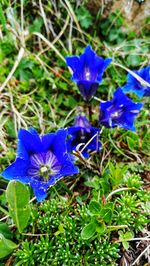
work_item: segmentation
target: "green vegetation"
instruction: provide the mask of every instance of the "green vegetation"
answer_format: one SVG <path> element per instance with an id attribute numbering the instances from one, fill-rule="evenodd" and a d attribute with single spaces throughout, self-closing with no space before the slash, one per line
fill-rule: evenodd
<path id="1" fill-rule="evenodd" d="M 16 185 L 16 190 L 22 190 L 25 197 L 26 204 L 16 207 L 13 191 L 9 191 L 11 182 L 5 193 L 8 182 L 0 177 L 0 265 L 25 266 L 36 265 L 69 266 L 73 265 L 78 266 L 112 266 L 132 263 L 139 257 L 139 261 L 134 265 L 145 266 L 149 264 L 147 247 L 149 243 L 150 200 L 149 181 L 150 159 L 150 145 L 149 97 L 142 99 L 144 106 L 136 121 L 136 132 L 125 131 L 124 129 L 103 129 L 100 139 L 102 146 L 99 154 L 92 154 L 88 160 L 77 159 L 76 163 L 80 169 L 80 173 L 75 176 L 65 178 L 49 189 L 48 196 L 41 204 L 36 203 L 31 189 L 20 185 Z M 98 127 L 99 99 L 105 100 L 110 99 L 115 89 L 124 85 L 126 81 L 127 71 L 123 68 L 137 69 L 148 65 L 149 42 L 149 32 L 147 27 L 149 20 L 144 21 L 143 25 L 137 34 L 133 32 L 121 12 L 110 12 L 108 18 L 104 19 L 101 12 L 97 12 L 97 16 L 92 15 L 88 9 L 86 1 L 82 1 L 82 7 L 78 6 L 76 1 L 32 1 L 24 0 L 12 2 L 7 0 L 2 0 L 0 6 L 0 64 L 1 68 L 0 83 L 0 172 L 15 159 L 17 129 L 33 126 L 40 133 L 46 133 L 73 125 L 77 105 L 80 105 L 88 115 L 87 108 L 77 88 L 70 79 L 70 73 L 66 66 L 64 56 L 82 53 L 86 44 L 90 44 L 97 53 L 101 56 L 113 58 L 113 62 L 105 72 L 104 78 L 91 102 L 92 108 L 92 124 Z M 132 98 L 137 102 L 141 101 L 133 94 Z M 29 196 L 29 189 L 31 200 L 30 208 L 28 205 Z M 11 214 L 12 208 L 15 209 L 15 218 Z M 16 196 L 21 197 L 18 191 Z"/>

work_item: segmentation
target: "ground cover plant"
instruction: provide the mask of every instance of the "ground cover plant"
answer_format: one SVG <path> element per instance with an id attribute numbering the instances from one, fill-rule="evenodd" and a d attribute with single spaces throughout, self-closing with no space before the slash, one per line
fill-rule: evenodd
<path id="1" fill-rule="evenodd" d="M 149 143 L 150 139 L 149 114 L 150 79 L 148 18 L 143 24 L 137 34 L 131 30 L 124 17 L 122 12 L 110 12 L 108 18 L 103 19 L 103 7 L 95 16 L 90 12 L 87 1 L 45 1 L 34 2 L 21 0 L 20 2 L 2 1 L 0 5 L 0 61 L 1 67 L 0 84 L 0 145 L 0 168 L 1 172 L 0 183 L 0 265 L 74 265 L 78 266 L 83 265 L 111 266 L 116 265 L 150 265 L 150 236 L 149 229 L 150 207 L 149 172 L 150 154 Z M 139 7 L 145 3 L 138 3 Z"/>

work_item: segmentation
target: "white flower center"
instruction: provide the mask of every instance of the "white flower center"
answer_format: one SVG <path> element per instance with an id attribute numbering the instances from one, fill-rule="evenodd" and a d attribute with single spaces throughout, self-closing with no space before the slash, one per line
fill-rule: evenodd
<path id="1" fill-rule="evenodd" d="M 86 67 L 84 70 L 84 76 L 85 80 L 90 80 L 91 78 L 91 74 L 89 68 Z"/>
<path id="2" fill-rule="evenodd" d="M 43 165 L 40 169 L 40 172 L 43 173 L 47 172 L 48 169 L 46 165 L 44 167 Z"/>
<path id="3" fill-rule="evenodd" d="M 111 118 L 118 118 L 119 116 L 119 112 L 115 111 L 117 112 L 115 112 L 111 114 Z"/>

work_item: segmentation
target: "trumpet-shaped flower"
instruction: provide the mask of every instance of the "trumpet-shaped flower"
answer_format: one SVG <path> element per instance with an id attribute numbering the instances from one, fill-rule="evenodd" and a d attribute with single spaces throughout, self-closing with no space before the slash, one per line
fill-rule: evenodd
<path id="1" fill-rule="evenodd" d="M 55 182 L 65 176 L 72 175 L 78 173 L 78 169 L 73 163 L 71 156 L 67 153 L 66 146 L 66 137 L 67 133 L 66 130 L 59 130 L 55 133 L 50 133 L 40 137 L 36 131 L 32 128 L 28 131 L 24 129 L 20 129 L 18 135 L 18 146 L 16 160 L 1 173 L 2 177 L 9 180 L 14 179 L 30 185 L 33 189 L 36 197 L 39 202 L 43 200 L 47 196 L 46 192 L 49 187 L 55 184 Z"/>
<path id="2" fill-rule="evenodd" d="M 79 89 L 85 100 L 89 101 L 95 93 L 98 87 L 99 83 L 103 82 L 102 81 L 102 76 L 104 71 L 111 62 L 113 60 L 109 58 L 105 59 L 96 55 L 96 54 L 92 49 L 90 45 L 88 45 L 85 49 L 83 54 L 79 56 L 70 56 L 66 57 L 66 61 L 68 66 L 72 69 L 73 72 L 72 79 L 77 85 Z"/>
<path id="3" fill-rule="evenodd" d="M 69 138 L 67 142 L 67 147 L 69 152 L 75 150 L 79 146 L 80 150 L 82 151 L 82 155 L 86 158 L 88 158 L 89 157 L 88 150 L 97 151 L 99 151 L 100 147 L 100 143 L 99 139 L 100 131 L 98 128 L 94 127 L 92 127 L 87 119 L 84 114 L 82 114 L 76 116 L 75 122 L 73 127 L 69 127 L 68 130 Z M 85 149 L 84 147 L 85 145 Z M 83 152 L 82 150 L 83 148 Z"/>
<path id="4" fill-rule="evenodd" d="M 107 101 L 100 104 L 100 123 L 106 127 L 108 127 L 112 128 L 117 126 L 128 130 L 135 131 L 134 122 L 134 120 L 143 105 L 142 103 L 135 103 L 130 99 L 126 96 L 120 88 L 119 88 L 114 92 L 114 96 L 111 101 Z"/>
<path id="5" fill-rule="evenodd" d="M 148 86 L 143 83 L 142 83 L 139 81 L 133 76 L 129 73 L 127 77 L 127 83 L 124 85 L 123 90 L 125 92 L 134 92 L 137 96 L 141 98 L 141 97 L 146 96 L 150 96 L 150 86 Z M 138 71 L 134 71 L 134 73 L 135 73 L 141 77 L 143 79 L 150 84 L 150 66 L 147 67 L 142 69 Z"/>

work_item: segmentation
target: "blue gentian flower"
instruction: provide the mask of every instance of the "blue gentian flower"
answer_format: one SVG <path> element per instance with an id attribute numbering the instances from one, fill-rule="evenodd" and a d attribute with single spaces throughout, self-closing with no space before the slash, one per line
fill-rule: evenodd
<path id="1" fill-rule="evenodd" d="M 77 85 L 79 89 L 85 100 L 89 101 L 95 93 L 98 87 L 99 83 L 103 82 L 102 81 L 102 76 L 104 71 L 110 63 L 113 60 L 109 58 L 105 59 L 96 55 L 96 54 L 92 49 L 90 45 L 88 45 L 85 49 L 83 54 L 79 56 L 72 56 L 66 57 L 66 61 L 68 66 L 73 70 L 73 74 L 72 79 Z"/>
<path id="2" fill-rule="evenodd" d="M 135 131 L 135 128 L 133 124 L 135 118 L 143 105 L 142 103 L 135 103 L 130 99 L 123 93 L 122 89 L 118 88 L 114 93 L 114 95 L 113 100 L 100 103 L 100 123 L 106 127 L 108 127 L 112 128 L 117 126 L 128 130 Z"/>
<path id="3" fill-rule="evenodd" d="M 65 176 L 72 175 L 78 173 L 78 169 L 73 163 L 72 157 L 67 153 L 66 142 L 66 138 L 67 132 L 63 129 L 59 130 L 55 133 L 50 133 L 43 136 L 39 136 L 39 134 L 32 128 L 28 131 L 24 129 L 20 129 L 18 135 L 18 146 L 16 160 L 9 166 L 3 171 L 1 175 L 6 179 L 10 180 L 14 179 L 30 185 L 33 189 L 36 197 L 39 202 L 43 200 L 47 196 L 46 192 L 49 187 L 55 184 L 55 182 Z"/>
<path id="4" fill-rule="evenodd" d="M 82 150 L 82 147 L 83 149 L 85 144 L 89 142 L 89 143 L 85 148 L 82 153 L 82 155 L 86 158 L 90 157 L 89 156 L 88 150 L 97 151 L 99 151 L 100 147 L 100 143 L 99 139 L 100 131 L 98 128 L 94 127 L 91 126 L 88 120 L 83 113 L 79 115 L 77 115 L 75 121 L 74 126 L 68 128 L 68 132 L 69 136 L 67 143 L 67 147 L 69 152 L 75 150 L 79 144 L 82 144 L 79 150 Z"/>
<path id="5" fill-rule="evenodd" d="M 139 81 L 133 76 L 129 73 L 127 76 L 127 82 L 123 88 L 123 91 L 126 92 L 130 92 L 130 91 L 135 93 L 138 97 L 142 98 L 144 96 L 150 96 L 150 87 L 146 86 Z M 150 66 L 149 66 L 145 68 L 143 68 L 138 71 L 132 71 L 138 75 L 147 82 L 150 83 Z"/>

